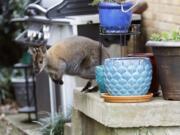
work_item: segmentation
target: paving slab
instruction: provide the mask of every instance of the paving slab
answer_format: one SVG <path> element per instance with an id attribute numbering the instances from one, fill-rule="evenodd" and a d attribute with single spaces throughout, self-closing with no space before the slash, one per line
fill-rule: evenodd
<path id="1" fill-rule="evenodd" d="M 39 125 L 33 122 L 31 123 L 24 122 L 27 120 L 27 115 L 25 114 L 15 114 L 11 115 L 6 115 L 2 117 L 1 115 L 0 124 L 0 135 L 4 135 L 2 134 L 9 135 L 42 135 L 39 131 L 39 129 L 38 131 Z"/>

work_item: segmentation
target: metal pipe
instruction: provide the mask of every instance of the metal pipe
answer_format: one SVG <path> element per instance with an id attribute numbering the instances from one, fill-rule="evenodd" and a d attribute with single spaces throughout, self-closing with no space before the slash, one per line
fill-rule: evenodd
<path id="1" fill-rule="evenodd" d="M 57 113 L 56 103 L 57 105 L 56 101 L 55 90 L 54 84 L 49 76 L 49 86 L 50 100 L 50 104 L 51 114 L 51 118 L 53 121 L 55 117 L 55 113 Z"/>
<path id="2" fill-rule="evenodd" d="M 34 9 L 40 11 L 42 13 L 46 14 L 47 10 L 41 6 L 37 4 L 33 3 L 31 4 L 29 4 L 26 9 L 26 10 L 30 9 Z"/>

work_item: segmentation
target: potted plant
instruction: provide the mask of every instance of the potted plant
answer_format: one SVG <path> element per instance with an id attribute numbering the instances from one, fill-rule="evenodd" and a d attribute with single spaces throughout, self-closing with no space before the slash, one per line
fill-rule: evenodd
<path id="1" fill-rule="evenodd" d="M 139 2 L 136 2 L 133 6 L 133 3 L 129 1 L 127 3 L 125 0 L 121 0 L 117 2 L 113 0 L 107 0 L 109 1 L 103 0 L 94 0 L 92 4 L 93 5 L 98 4 L 99 10 L 99 16 L 100 26 L 106 30 L 106 32 L 111 33 L 113 32 L 124 33 L 128 32 L 129 27 L 130 27 L 132 16 L 132 11 L 131 9 Z"/>
<path id="2" fill-rule="evenodd" d="M 176 30 L 178 31 L 167 32 L 163 32 L 159 34 L 156 34 L 156 33 L 151 36 L 150 41 L 147 42 L 146 45 L 152 47 L 152 49 L 157 61 L 158 72 L 159 76 L 159 80 L 161 87 L 164 99 L 171 100 L 180 100 L 180 82 L 179 84 L 180 78 L 180 30 Z"/>
<path id="3" fill-rule="evenodd" d="M 150 87 L 152 76 L 152 66 L 149 58 L 143 57 L 120 57 L 118 58 L 110 58 L 105 60 L 104 65 L 104 79 L 105 87 L 110 95 L 115 96 L 135 96 L 146 95 Z"/>

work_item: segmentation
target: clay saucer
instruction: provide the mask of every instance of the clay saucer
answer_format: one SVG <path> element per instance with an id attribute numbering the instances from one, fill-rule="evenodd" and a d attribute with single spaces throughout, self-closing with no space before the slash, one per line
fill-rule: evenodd
<path id="1" fill-rule="evenodd" d="M 116 103 L 132 103 L 143 102 L 147 102 L 151 100 L 153 96 L 153 93 L 149 93 L 145 95 L 135 96 L 112 96 L 107 93 L 105 93 L 101 95 L 102 99 L 103 97 L 105 102 Z"/>

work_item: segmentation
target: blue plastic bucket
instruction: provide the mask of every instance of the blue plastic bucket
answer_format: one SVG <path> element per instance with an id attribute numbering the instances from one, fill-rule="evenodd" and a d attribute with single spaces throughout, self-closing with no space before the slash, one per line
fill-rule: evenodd
<path id="1" fill-rule="evenodd" d="M 133 5 L 133 3 L 132 2 L 128 2 L 120 4 L 113 2 L 103 2 L 99 4 L 99 14 L 100 26 L 104 28 L 108 32 L 119 32 L 123 33 L 128 32 L 128 30 L 131 24 L 132 16 L 132 12 L 133 11 L 129 10 Z"/>

